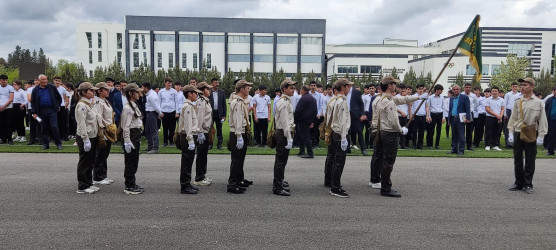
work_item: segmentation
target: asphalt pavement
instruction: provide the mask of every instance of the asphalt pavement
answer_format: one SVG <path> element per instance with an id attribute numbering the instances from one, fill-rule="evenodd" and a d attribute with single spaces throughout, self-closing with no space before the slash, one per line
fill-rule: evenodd
<path id="1" fill-rule="evenodd" d="M 179 175 L 180 155 L 141 155 L 137 180 L 146 190 L 143 195 L 124 195 L 123 154 L 114 154 L 109 157 L 108 176 L 116 181 L 112 185 L 102 186 L 98 193 L 87 195 L 76 194 L 77 185 L 76 174 L 77 154 L 5 154 L 0 154 L 0 249 L 94 249 L 98 248 L 119 249 L 189 248 L 198 249 L 355 249 L 556 249 L 556 165 L 553 159 L 537 160 L 533 194 L 507 191 L 507 187 L 513 183 L 513 159 L 419 158 L 398 158 L 392 175 L 393 187 L 402 194 L 402 198 L 388 198 L 380 196 L 378 190 L 369 188 L 369 157 L 348 156 L 341 184 L 351 197 L 346 199 L 331 196 L 323 185 L 324 156 L 307 159 L 290 156 L 285 175 L 291 186 L 292 196 L 284 197 L 272 195 L 272 184 L 274 156 L 246 156 L 245 177 L 255 182 L 245 194 L 228 194 L 226 189 L 230 160 L 228 155 L 209 155 L 208 175 L 215 181 L 211 186 L 202 187 L 198 195 L 180 195 Z"/>

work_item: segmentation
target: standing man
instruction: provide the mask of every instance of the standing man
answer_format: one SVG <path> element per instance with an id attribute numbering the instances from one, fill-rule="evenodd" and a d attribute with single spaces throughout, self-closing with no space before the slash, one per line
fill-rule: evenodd
<path id="1" fill-rule="evenodd" d="M 485 140 L 485 150 L 489 151 L 491 148 L 497 151 L 502 151 L 499 147 L 500 141 L 501 127 L 502 121 L 504 114 L 504 100 L 498 96 L 499 87 L 493 86 L 491 89 L 492 96 L 485 102 L 486 118 L 485 125 L 486 129 Z"/>
<path id="2" fill-rule="evenodd" d="M 452 128 L 452 146 L 451 151 L 447 152 L 447 154 L 451 154 L 464 155 L 465 145 L 465 125 L 470 123 L 471 116 L 470 101 L 468 96 L 460 94 L 460 86 L 456 84 L 452 86 L 452 90 L 453 96 L 450 100 L 449 107 L 449 111 L 450 119 L 449 124 Z"/>
<path id="3" fill-rule="evenodd" d="M 301 86 L 301 97 L 298 102 L 297 106 L 302 108 L 295 109 L 294 113 L 294 117 L 295 121 L 301 141 L 299 143 L 299 151 L 298 155 L 302 158 L 314 158 L 312 144 L 310 136 L 311 127 L 314 126 L 313 121 L 317 114 L 317 104 L 315 99 L 309 94 L 310 88 L 306 85 Z M 308 153 L 305 155 L 305 147 Z"/>
<path id="4" fill-rule="evenodd" d="M 218 150 L 222 150 L 223 137 L 222 132 L 222 125 L 226 119 L 227 110 L 226 101 L 226 95 L 223 89 L 219 89 L 219 84 L 220 82 L 218 78 L 212 78 L 211 81 L 212 91 L 210 97 L 210 104 L 213 110 L 212 115 L 213 115 L 212 119 L 216 129 L 217 139 L 218 137 L 217 146 Z"/>
<path id="5" fill-rule="evenodd" d="M 65 87 L 63 85 L 62 87 L 62 82 L 61 77 L 57 76 L 56 75 L 53 79 L 54 84 L 62 98 L 62 102 L 60 105 L 60 109 L 59 109 L 57 118 L 58 120 L 59 134 L 61 138 L 62 141 L 69 141 L 68 136 L 68 113 L 69 99 L 67 95 L 67 91 Z"/>
<path id="6" fill-rule="evenodd" d="M 161 110 L 160 105 L 159 99 L 157 93 L 151 88 L 151 84 L 148 82 L 142 83 L 143 90 L 146 95 L 146 102 L 145 107 L 146 115 L 145 134 L 147 139 L 148 145 L 146 150 L 148 154 L 154 154 L 158 153 L 159 145 L 158 126 L 157 121 L 164 116 Z"/>
<path id="7" fill-rule="evenodd" d="M 107 77 L 106 79 L 105 77 L 105 82 L 108 86 L 110 90 L 109 97 L 107 98 L 110 102 L 111 104 L 113 103 L 114 95 L 118 92 L 114 85 L 115 84 L 115 80 L 113 78 Z M 121 81 L 120 84 L 121 86 Z M 126 88 L 121 88 L 124 89 Z"/>
<path id="8" fill-rule="evenodd" d="M 427 119 L 426 120 L 427 113 L 427 109 L 428 105 L 426 101 L 424 104 L 420 106 L 419 110 L 415 113 L 411 113 L 410 116 L 415 116 L 413 123 L 414 123 L 413 143 L 413 149 L 423 149 L 423 142 Z M 427 99 L 423 97 L 428 97 L 428 93 L 425 93 L 425 88 L 424 84 L 420 84 L 416 86 L 417 93 L 413 95 L 418 97 L 418 100 L 411 105 L 416 109 L 417 109 L 422 101 L 427 100 Z"/>
<path id="9" fill-rule="evenodd" d="M 14 90 L 13 86 L 7 84 L 8 76 L 3 73 L 0 77 L 0 137 L 1 143 L 6 143 L 13 146 L 12 131 L 12 110 L 15 90 Z"/>
<path id="10" fill-rule="evenodd" d="M 364 156 L 368 156 L 366 149 L 365 139 L 363 135 L 363 123 L 368 120 L 364 110 L 364 105 L 362 97 L 362 91 L 350 87 L 351 95 L 351 99 L 349 100 L 350 106 L 349 113 L 350 111 L 351 125 L 351 140 L 354 145 L 356 141 L 356 137 L 357 135 L 361 151 Z"/>
<path id="11" fill-rule="evenodd" d="M 196 174 L 194 184 L 199 185 L 209 185 L 212 183 L 212 179 L 206 176 L 207 170 L 207 159 L 209 147 L 208 138 L 210 129 L 212 125 L 212 112 L 213 110 L 210 104 L 209 97 L 213 86 L 209 85 L 205 82 L 201 82 L 195 86 L 197 86 L 200 92 L 196 102 L 196 107 L 195 111 L 197 115 L 198 126 L 197 124 L 198 132 L 198 137 L 196 141 L 197 154 L 196 161 Z"/>
<path id="12" fill-rule="evenodd" d="M 40 141 L 39 136 L 41 133 L 40 129 L 41 125 L 36 119 L 32 119 L 32 115 L 31 112 L 32 108 L 31 97 L 33 89 L 38 86 L 40 82 L 38 78 L 34 78 L 33 85 L 26 90 L 27 95 L 28 107 L 27 106 L 28 114 L 28 118 L 30 125 L 29 124 L 30 132 L 30 139 L 27 145 L 32 145 Z"/>
<path id="13" fill-rule="evenodd" d="M 127 81 L 123 80 L 121 81 L 120 82 L 120 91 L 117 91 L 113 96 L 112 104 L 114 111 L 115 115 L 114 116 L 115 123 L 119 128 L 120 126 L 120 121 L 121 113 L 123 109 L 123 107 L 128 101 L 126 97 L 124 92 L 125 88 L 127 85 Z"/>
<path id="14" fill-rule="evenodd" d="M 504 102 L 505 100 L 506 113 L 505 113 L 502 126 L 505 140 L 505 147 L 508 148 L 512 148 L 512 143 L 508 142 L 509 131 L 507 128 L 508 119 L 511 117 L 512 111 L 515 101 L 521 97 L 522 93 L 517 90 L 519 90 L 519 86 L 517 82 L 512 82 L 511 85 L 511 91 L 503 96 Z"/>
<path id="15" fill-rule="evenodd" d="M 543 109 L 543 104 L 540 99 L 533 95 L 533 90 L 535 86 L 535 82 L 532 78 L 518 79 L 521 84 L 522 97 L 515 101 L 512 111 L 514 112 L 508 123 L 508 129 L 511 133 L 509 135 L 508 142 L 513 143 L 514 155 L 514 166 L 515 180 L 514 185 L 508 190 L 515 191 L 522 190 L 528 194 L 533 193 L 533 186 L 532 182 L 535 169 L 535 162 L 537 151 L 537 146 L 543 145 L 543 139 L 547 132 L 547 119 L 546 114 Z M 536 130 L 538 134 L 536 141 L 528 142 L 521 139 L 522 126 L 528 127 L 531 126 L 536 126 Z M 525 152 L 525 166 L 523 162 L 523 155 Z"/>
<path id="16" fill-rule="evenodd" d="M 443 91 L 443 86 L 438 83 L 434 88 L 435 93 L 427 99 L 427 121 L 429 125 L 427 133 L 427 147 L 432 150 L 433 144 L 433 138 L 436 127 L 436 132 L 435 149 L 439 149 L 440 138 L 442 130 L 442 124 L 446 123 L 443 116 L 444 104 L 444 97 L 440 96 Z"/>
<path id="17" fill-rule="evenodd" d="M 397 107 L 398 118 L 400 125 L 400 126 L 404 127 L 407 125 L 408 119 L 408 115 L 410 112 L 409 105 L 411 104 L 398 104 Z M 399 141 L 400 149 L 407 149 L 406 145 L 406 140 L 410 139 L 406 136 L 407 135 L 401 134 L 400 135 Z M 406 88 L 404 84 L 400 84 L 399 89 L 399 94 L 396 95 L 397 99 L 404 96 L 408 96 L 406 94 Z"/>
<path id="18" fill-rule="evenodd" d="M 475 128 L 474 139 L 473 143 L 474 147 L 478 148 L 480 143 L 483 138 L 485 130 L 486 116 L 486 105 L 488 98 L 490 98 L 491 91 L 490 88 L 488 88 L 484 90 L 484 96 L 480 96 L 478 99 L 479 106 L 478 108 L 478 112 L 477 116 L 475 120 Z"/>
<path id="19" fill-rule="evenodd" d="M 554 154 L 554 150 L 556 146 L 556 99 L 553 94 L 556 94 L 556 85 L 552 90 L 552 94 L 549 98 L 544 101 L 545 105 L 545 110 L 548 121 L 548 132 L 546 146 L 547 144 L 547 155 L 549 156 L 553 156 Z"/>
<path id="20" fill-rule="evenodd" d="M 191 77 L 190 80 L 189 84 L 193 86 L 196 86 L 197 85 L 197 81 L 196 77 Z"/>
<path id="21" fill-rule="evenodd" d="M 291 97 L 294 91 L 296 82 L 285 79 L 281 84 L 280 87 L 282 94 L 281 100 L 276 107 L 275 120 L 276 124 L 275 125 L 276 129 L 275 133 L 276 145 L 276 152 L 274 168 L 273 191 L 274 195 L 286 196 L 290 196 L 290 192 L 289 183 L 284 181 L 284 172 L 288 159 L 290 150 L 293 145 L 293 138 L 292 134 L 295 128 L 293 113 L 293 109 L 291 103 Z"/>
<path id="22" fill-rule="evenodd" d="M 321 123 L 323 119 L 321 111 L 322 108 L 321 105 L 323 95 L 317 91 L 320 85 L 321 84 L 317 85 L 316 81 L 311 81 L 310 86 L 311 90 L 310 91 L 311 96 L 317 101 L 317 114 L 314 120 L 313 121 L 313 125 L 311 129 L 311 139 L 313 148 L 317 148 L 319 145 L 320 134 L 319 131 L 319 126 Z"/>
<path id="23" fill-rule="evenodd" d="M 470 82 L 464 84 L 465 95 L 468 96 L 470 103 L 470 107 L 471 117 L 470 122 L 465 125 L 466 129 L 465 133 L 467 149 L 469 150 L 473 150 L 472 144 L 473 140 L 473 130 L 475 126 L 473 116 L 475 112 L 476 114 L 479 104 L 478 106 L 478 101 L 476 96 L 472 91 L 472 86 Z"/>
<path id="24" fill-rule="evenodd" d="M 176 121 L 180 114 L 181 110 L 176 109 L 183 105 L 179 103 L 178 94 L 176 90 L 172 88 L 172 79 L 168 77 L 165 80 L 165 87 L 159 91 L 158 96 L 160 103 L 160 108 L 162 112 L 163 138 L 163 147 L 170 146 L 170 147 L 174 146 L 173 137 L 175 131 Z"/>
<path id="25" fill-rule="evenodd" d="M 178 131 L 180 135 L 179 143 L 181 143 L 181 161 L 180 176 L 181 194 L 197 194 L 199 189 L 191 184 L 191 178 L 192 167 L 195 157 L 195 151 L 196 145 L 195 141 L 199 139 L 198 117 L 197 115 L 195 102 L 197 101 L 198 96 L 201 92 L 193 85 L 189 85 L 184 88 L 184 93 L 187 98 L 182 107 L 182 114 L 179 121 Z"/>
<path id="26" fill-rule="evenodd" d="M 451 99 L 453 96 L 453 92 L 452 90 L 448 90 L 448 95 L 444 100 L 444 119 L 447 121 L 446 124 L 445 128 L 446 132 L 446 138 L 449 138 L 450 126 L 450 119 L 449 108 Z"/>
<path id="27" fill-rule="evenodd" d="M 268 125 L 271 119 L 271 101 L 270 96 L 266 95 L 267 91 L 267 87 L 262 84 L 259 88 L 259 94 L 254 97 L 253 101 L 254 119 L 255 124 L 256 122 L 254 140 L 255 138 L 255 144 L 262 147 L 266 147 L 267 139 Z"/>
<path id="28" fill-rule="evenodd" d="M 32 104 L 32 110 L 31 112 L 34 119 L 41 118 L 41 129 L 43 146 L 43 150 L 49 149 L 49 136 L 52 136 L 57 146 L 58 150 L 62 150 L 62 143 L 59 136 L 58 123 L 57 115 L 62 102 L 62 97 L 53 84 L 49 84 L 46 75 L 42 74 L 38 77 L 40 82 L 39 86 L 34 88 L 31 96 Z"/>

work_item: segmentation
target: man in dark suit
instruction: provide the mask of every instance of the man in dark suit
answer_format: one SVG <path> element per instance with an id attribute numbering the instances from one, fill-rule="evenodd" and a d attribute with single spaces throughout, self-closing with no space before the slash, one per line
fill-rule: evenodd
<path id="1" fill-rule="evenodd" d="M 314 126 L 313 121 L 317 114 L 317 104 L 316 100 L 310 93 L 310 87 L 306 85 L 301 87 L 301 96 L 298 103 L 294 113 L 294 121 L 297 128 L 297 132 L 300 136 L 302 140 L 299 145 L 300 150 L 298 154 L 303 158 L 314 158 L 313 153 L 312 142 L 310 136 L 311 127 Z M 305 147 L 307 150 L 307 154 L 305 154 Z"/>
<path id="2" fill-rule="evenodd" d="M 222 125 L 226 118 L 227 111 L 226 100 L 226 95 L 223 89 L 219 89 L 219 83 L 220 83 L 218 78 L 211 79 L 212 90 L 209 98 L 210 104 L 213 110 L 212 114 L 213 118 L 213 123 L 215 123 L 217 138 L 218 138 L 217 147 L 220 150 L 222 150 L 223 137 L 222 132 Z M 213 145 L 208 145 L 211 147 Z"/>
<path id="3" fill-rule="evenodd" d="M 126 97 L 123 93 L 124 90 L 127 85 L 127 81 L 120 81 L 120 86 L 121 91 L 119 91 L 115 90 L 116 93 L 114 94 L 112 103 L 114 112 L 115 113 L 114 117 L 115 123 L 119 128 L 120 125 L 120 118 L 124 103 L 123 97 L 124 98 Z M 125 100 L 127 101 L 127 97 Z"/>
<path id="4" fill-rule="evenodd" d="M 362 92 L 352 87 L 351 93 L 350 104 L 351 128 L 350 127 L 351 133 L 351 137 L 352 145 L 354 145 L 356 141 L 356 135 L 359 141 L 361 151 L 365 156 L 367 155 L 365 141 L 363 134 L 363 122 L 367 121 L 367 117 L 365 114 L 363 101 L 362 96 Z"/>
<path id="5" fill-rule="evenodd" d="M 107 77 L 109 78 L 105 78 L 105 81 L 108 86 L 109 86 L 110 90 L 110 91 L 109 95 L 107 99 L 109 100 L 112 105 L 113 103 L 114 96 L 118 91 L 119 93 L 118 89 L 115 88 L 114 85 L 115 82 L 113 78 Z"/>
<path id="6" fill-rule="evenodd" d="M 39 86 L 35 87 L 32 92 L 31 97 L 32 108 L 31 113 L 34 119 L 40 118 L 41 128 L 43 143 L 43 150 L 49 149 L 49 136 L 51 136 L 60 151 L 62 148 L 62 143 L 59 135 L 57 115 L 62 102 L 62 97 L 53 84 L 49 84 L 47 76 L 41 73 L 38 78 L 40 82 Z"/>
<path id="7" fill-rule="evenodd" d="M 465 139 L 465 124 L 469 123 L 471 119 L 470 101 L 468 96 L 460 94 L 461 89 L 459 85 L 453 85 L 452 88 L 453 95 L 450 100 L 449 106 L 449 110 L 448 114 L 450 119 L 450 125 L 452 128 L 452 150 L 447 153 L 452 154 L 463 155 L 466 146 Z M 460 119 L 460 114 L 462 114 L 465 113 L 465 117 L 463 119 Z"/>

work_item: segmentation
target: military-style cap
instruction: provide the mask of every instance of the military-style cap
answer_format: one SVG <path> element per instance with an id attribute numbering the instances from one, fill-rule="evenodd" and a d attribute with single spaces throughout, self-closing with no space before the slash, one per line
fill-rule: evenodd
<path id="1" fill-rule="evenodd" d="M 213 88 L 213 86 L 208 84 L 209 83 L 207 83 L 203 81 L 204 82 L 199 83 L 196 85 L 197 89 L 200 89 L 204 87 L 211 88 Z"/>
<path id="2" fill-rule="evenodd" d="M 88 82 L 84 82 L 80 84 L 77 90 L 80 91 L 91 89 L 92 90 L 98 90 L 98 88 L 94 87 L 94 85 L 92 83 Z"/>
<path id="3" fill-rule="evenodd" d="M 143 90 L 143 88 L 139 88 L 137 84 L 135 83 L 130 83 L 128 84 L 127 84 L 124 90 L 125 93 L 126 91 L 126 93 L 130 91 L 142 92 Z"/>
<path id="4" fill-rule="evenodd" d="M 534 79 L 529 77 L 522 79 L 518 79 L 518 82 L 527 82 L 533 85 L 534 87 L 535 85 L 536 84 Z"/>
<path id="5" fill-rule="evenodd" d="M 198 88 L 192 85 L 188 85 L 186 86 L 182 89 L 182 91 L 184 94 L 188 92 L 195 92 L 199 94 L 203 93 L 201 91 L 197 89 Z"/>
<path id="6" fill-rule="evenodd" d="M 1 74 L 0 77 L 0 79 L 4 79 L 7 80 L 8 78 L 9 77 L 5 74 Z"/>
<path id="7" fill-rule="evenodd" d="M 95 87 L 99 89 L 103 89 L 102 88 L 106 89 L 110 89 L 108 85 L 104 82 L 101 82 L 97 83 Z"/>
<path id="8" fill-rule="evenodd" d="M 354 82 L 350 82 L 348 79 L 344 78 L 340 78 L 334 82 L 332 87 L 335 89 L 339 88 L 343 86 L 350 85 L 354 85 Z"/>
<path id="9" fill-rule="evenodd" d="M 241 79 L 243 80 L 239 80 L 236 84 L 235 87 L 236 89 L 241 88 L 245 86 L 251 86 L 254 84 L 250 82 L 246 82 L 248 81 Z"/>
<path id="10" fill-rule="evenodd" d="M 290 79 L 286 79 L 283 81 L 282 82 L 280 86 L 280 90 L 281 89 L 288 87 L 288 85 L 296 85 L 297 83 L 296 81 L 288 80 Z"/>
<path id="11" fill-rule="evenodd" d="M 400 80 L 398 79 L 396 79 L 390 75 L 389 75 L 382 77 L 381 84 L 383 85 L 387 85 L 393 83 L 400 83 Z"/>

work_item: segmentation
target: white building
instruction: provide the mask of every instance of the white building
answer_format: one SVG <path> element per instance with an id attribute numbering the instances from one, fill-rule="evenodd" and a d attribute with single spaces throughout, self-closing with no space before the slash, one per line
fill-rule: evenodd
<path id="1" fill-rule="evenodd" d="M 125 27 L 123 24 L 109 23 L 89 23 L 87 24 L 77 24 L 76 35 L 76 53 L 77 61 L 83 65 L 88 75 L 92 76 L 94 69 L 99 66 L 107 66 L 115 61 L 115 60 L 123 65 L 126 65 L 125 54 L 125 46 L 124 41 Z"/>

